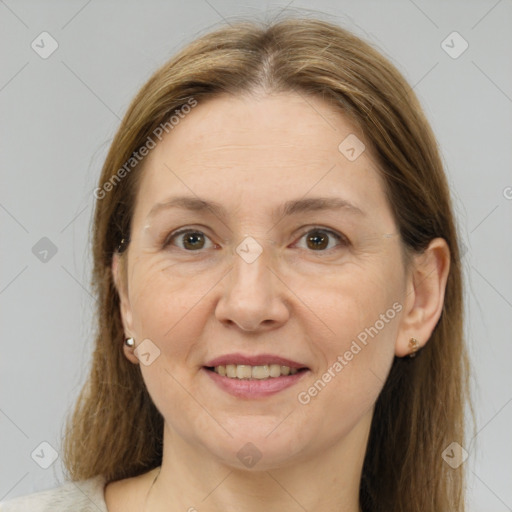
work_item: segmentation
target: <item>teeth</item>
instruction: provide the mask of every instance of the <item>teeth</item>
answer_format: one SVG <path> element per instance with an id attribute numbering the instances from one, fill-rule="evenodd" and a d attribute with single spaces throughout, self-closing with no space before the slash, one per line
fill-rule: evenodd
<path id="1" fill-rule="evenodd" d="M 278 364 L 262 365 L 257 366 L 228 364 L 214 367 L 215 372 L 222 376 L 226 376 L 230 378 L 247 379 L 257 379 L 259 380 L 297 374 L 298 370 L 297 368 L 291 368 L 287 366 L 283 366 Z"/>
<path id="2" fill-rule="evenodd" d="M 265 379 L 269 378 L 270 374 L 270 368 L 267 364 L 262 366 L 256 366 L 252 367 L 249 373 L 249 377 L 251 378 L 258 379 Z"/>
<path id="3" fill-rule="evenodd" d="M 279 377 L 281 374 L 281 366 L 276 364 L 273 364 L 269 366 L 269 376 L 275 378 L 275 377 Z"/>
<path id="4" fill-rule="evenodd" d="M 250 366 L 244 365 L 236 365 L 236 376 L 238 379 L 251 378 L 252 371 Z"/>
<path id="5" fill-rule="evenodd" d="M 280 371 L 282 375 L 289 375 L 291 373 L 291 369 L 289 367 L 285 366 L 280 366 Z M 297 371 L 293 372 L 296 373 L 296 372 Z"/>

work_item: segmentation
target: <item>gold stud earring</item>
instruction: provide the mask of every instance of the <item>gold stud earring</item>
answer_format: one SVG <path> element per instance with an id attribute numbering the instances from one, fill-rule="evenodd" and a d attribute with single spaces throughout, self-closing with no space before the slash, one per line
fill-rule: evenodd
<path id="1" fill-rule="evenodd" d="M 409 347 L 410 351 L 409 356 L 411 358 L 416 356 L 416 352 L 420 349 L 420 343 L 416 338 L 412 337 L 411 337 L 409 341 Z"/>

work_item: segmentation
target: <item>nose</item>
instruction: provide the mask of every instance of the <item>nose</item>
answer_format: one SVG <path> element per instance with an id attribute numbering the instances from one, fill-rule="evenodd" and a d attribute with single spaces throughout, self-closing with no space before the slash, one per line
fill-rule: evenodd
<path id="1" fill-rule="evenodd" d="M 286 323 L 290 315 L 287 297 L 287 287 L 272 268 L 273 255 L 271 250 L 266 246 L 256 259 L 243 257 L 243 252 L 234 254 L 234 260 L 232 269 L 223 281 L 223 287 L 220 298 L 216 305 L 215 314 L 217 319 L 224 324 L 231 326 L 235 325 L 243 331 L 260 331 L 271 330 Z"/>

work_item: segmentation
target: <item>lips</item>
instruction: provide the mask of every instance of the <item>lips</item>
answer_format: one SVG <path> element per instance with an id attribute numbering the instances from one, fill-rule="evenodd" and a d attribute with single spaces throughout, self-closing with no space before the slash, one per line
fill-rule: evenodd
<path id="1" fill-rule="evenodd" d="M 233 353 L 229 354 L 223 355 L 208 361 L 205 365 L 206 368 L 212 368 L 220 366 L 235 365 L 259 366 L 268 365 L 275 365 L 286 366 L 292 369 L 308 369 L 307 365 L 296 361 L 272 354 L 259 354 L 250 356 L 238 353 Z"/>
<path id="2" fill-rule="evenodd" d="M 303 363 L 272 354 L 245 355 L 238 353 L 231 353 L 210 360 L 201 369 L 220 389 L 237 398 L 250 400 L 269 397 L 295 385 L 309 373 L 309 368 Z"/>

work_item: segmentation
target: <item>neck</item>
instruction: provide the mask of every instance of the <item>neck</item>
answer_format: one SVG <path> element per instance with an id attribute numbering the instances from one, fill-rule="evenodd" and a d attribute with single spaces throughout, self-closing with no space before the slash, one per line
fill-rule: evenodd
<path id="1" fill-rule="evenodd" d="M 310 455 L 303 455 L 285 466 L 281 464 L 256 470 L 258 463 L 251 470 L 242 470 L 213 457 L 208 452 L 188 443 L 165 423 L 164 430 L 164 450 L 161 468 L 153 473 L 158 476 L 148 495 L 145 512 L 168 512 L 181 511 L 196 512 L 202 510 L 213 512 L 258 512 L 262 510 L 273 512 L 288 510 L 359 512 L 359 491 L 361 474 L 372 415 L 370 410 L 346 437 L 329 445 L 323 452 Z"/>

